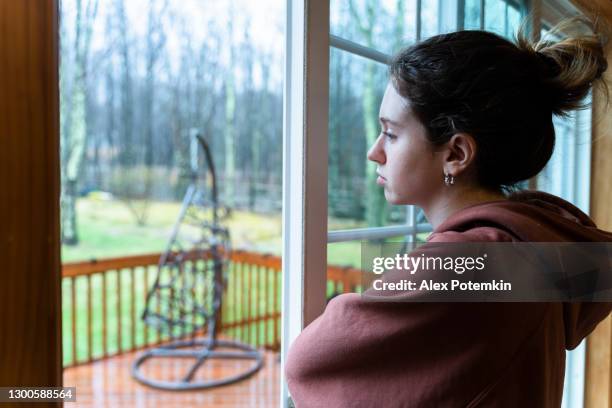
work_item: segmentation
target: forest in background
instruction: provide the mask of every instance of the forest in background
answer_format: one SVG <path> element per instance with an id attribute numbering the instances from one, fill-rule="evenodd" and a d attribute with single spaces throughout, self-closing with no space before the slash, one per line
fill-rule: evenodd
<path id="1" fill-rule="evenodd" d="M 195 128 L 204 135 L 211 147 L 219 178 L 221 201 L 228 206 L 254 212 L 279 213 L 281 208 L 282 187 L 283 32 L 284 2 L 269 0 L 255 3 L 246 1 L 92 0 L 61 0 L 60 30 L 61 168 L 62 185 L 61 208 L 63 244 L 78 244 L 76 200 L 92 192 L 100 192 L 124 203 L 138 225 L 146 225 L 151 201 L 180 201 L 189 182 L 190 135 Z M 387 79 L 386 66 L 333 48 L 330 52 L 329 184 L 329 217 L 352 219 L 373 227 L 402 219 L 404 209 L 387 207 L 381 188 L 375 184 L 375 166 L 367 162 L 366 151 L 378 135 L 378 110 Z M 388 0 L 381 3 L 371 0 L 335 1 L 331 2 L 331 32 L 369 47 L 391 52 L 415 41 L 416 1 Z M 423 2 L 421 13 L 421 33 L 434 34 L 442 28 L 438 1 Z"/>

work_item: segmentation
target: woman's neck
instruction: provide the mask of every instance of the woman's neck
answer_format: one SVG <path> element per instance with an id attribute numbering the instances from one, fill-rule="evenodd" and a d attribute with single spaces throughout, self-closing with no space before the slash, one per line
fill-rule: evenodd
<path id="1" fill-rule="evenodd" d="M 435 229 L 451 215 L 456 212 L 462 209 L 474 205 L 494 201 L 504 200 L 508 198 L 501 192 L 497 191 L 493 191 L 479 187 L 470 187 L 448 186 L 443 191 L 438 197 L 422 207 L 426 217 Z"/>

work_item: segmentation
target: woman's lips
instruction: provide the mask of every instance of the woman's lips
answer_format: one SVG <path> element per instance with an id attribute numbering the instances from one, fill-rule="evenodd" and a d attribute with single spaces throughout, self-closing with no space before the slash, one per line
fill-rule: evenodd
<path id="1" fill-rule="evenodd" d="M 378 176 L 376 180 L 376 183 L 379 185 L 384 185 L 386 181 L 387 180 L 383 177 L 379 175 Z"/>

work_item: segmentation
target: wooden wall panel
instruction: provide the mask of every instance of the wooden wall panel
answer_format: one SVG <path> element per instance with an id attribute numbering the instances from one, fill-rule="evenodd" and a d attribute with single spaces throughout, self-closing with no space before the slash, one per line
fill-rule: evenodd
<path id="1" fill-rule="evenodd" d="M 591 215 L 599 227 L 612 232 L 612 109 L 607 105 L 602 92 L 595 91 L 593 97 L 593 121 L 592 125 L 593 137 L 592 152 Z M 612 316 L 608 316 L 587 339 L 586 371 L 585 408 L 612 408 Z M 596 12 L 605 20 L 608 28 L 612 28 L 612 2 L 605 3 L 598 0 L 590 2 L 576 2 L 578 6 L 588 6 L 595 7 Z M 604 76 L 612 97 L 612 42 L 607 46 L 607 52 L 609 68 Z"/>
<path id="2" fill-rule="evenodd" d="M 611 381 L 611 366 L 610 361 L 612 357 L 611 337 L 612 333 L 612 319 L 610 316 L 599 324 L 595 331 L 587 338 L 587 344 L 585 392 L 585 408 L 608 408 L 612 407 Z"/>
<path id="3" fill-rule="evenodd" d="M 0 0 L 0 134 L 2 143 L 0 147 L 0 212 L 2 219 L 0 223 L 0 325 L 0 386 L 61 386 L 61 340 L 59 212 L 59 136 L 58 49 L 58 0 Z M 58 404 L 37 404 L 37 406 L 54 406 Z"/>

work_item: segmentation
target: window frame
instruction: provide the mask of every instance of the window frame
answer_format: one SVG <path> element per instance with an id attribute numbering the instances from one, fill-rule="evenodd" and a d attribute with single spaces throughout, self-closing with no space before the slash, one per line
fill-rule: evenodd
<path id="1" fill-rule="evenodd" d="M 319 102 L 328 101 L 329 65 L 329 2 L 310 0 L 286 0 L 283 118 L 283 178 L 282 239 L 283 245 L 282 268 L 282 296 L 280 402 L 282 407 L 292 406 L 284 376 L 284 369 L 289 346 L 305 326 L 321 314 L 325 307 L 327 256 L 327 184 L 319 181 L 328 179 L 327 160 L 321 161 L 319 157 L 328 157 L 328 106 Z"/>

